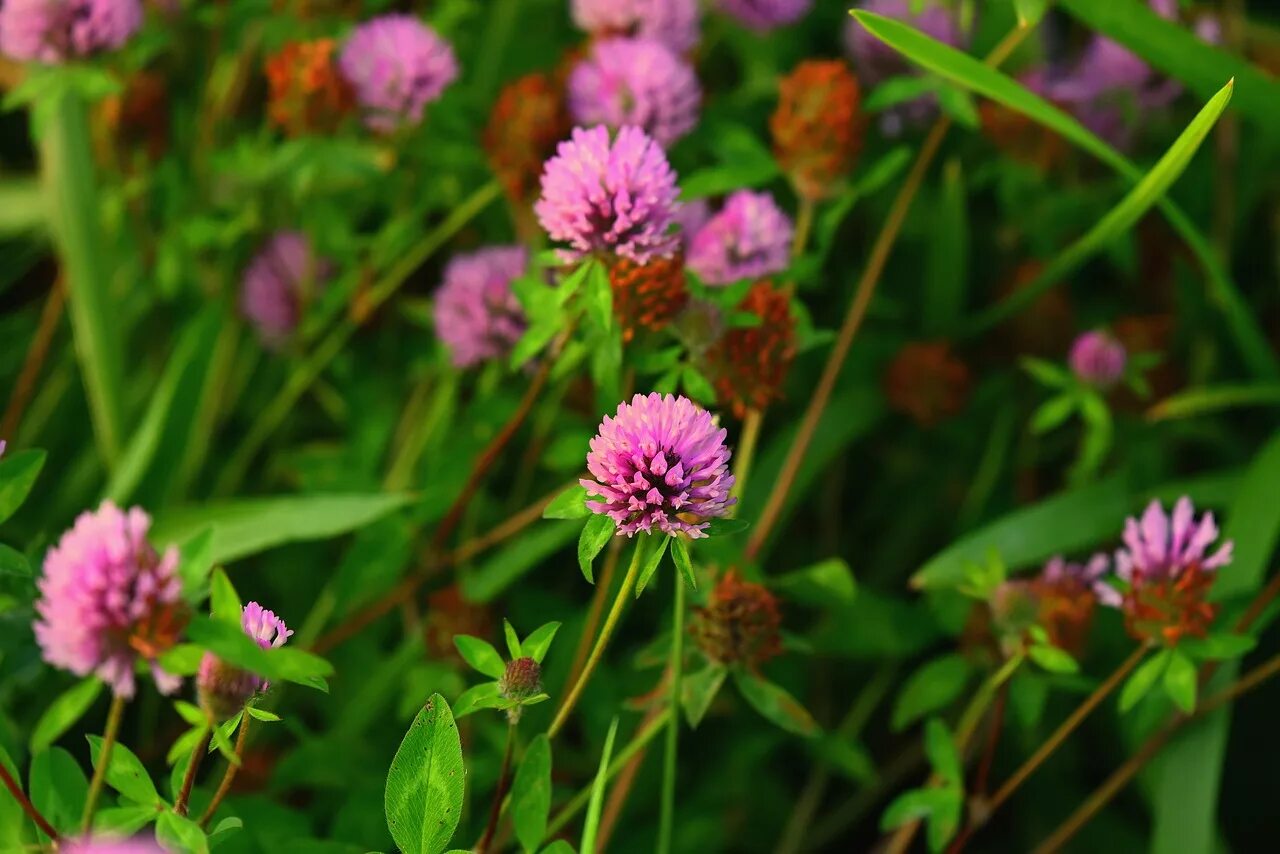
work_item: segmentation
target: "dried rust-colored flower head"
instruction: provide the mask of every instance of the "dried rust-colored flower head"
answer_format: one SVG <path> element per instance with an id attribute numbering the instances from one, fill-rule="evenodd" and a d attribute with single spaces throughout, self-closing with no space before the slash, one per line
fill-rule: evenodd
<path id="1" fill-rule="evenodd" d="M 634 339 L 638 331 L 659 331 L 682 311 L 689 299 L 682 252 L 668 258 L 656 258 L 643 265 L 625 258 L 616 258 L 610 266 L 609 275 L 612 290 L 614 315 L 621 327 L 623 340 L 628 343 Z"/>
<path id="2" fill-rule="evenodd" d="M 924 427 L 932 426 L 960 411 L 968 400 L 972 380 L 968 366 L 952 353 L 950 345 L 946 342 L 915 342 L 905 345 L 888 367 L 885 377 L 885 391 L 890 407 L 896 411 L 908 415 Z"/>
<path id="3" fill-rule="evenodd" d="M 1023 114 L 991 101 L 982 101 L 978 110 L 983 132 L 999 150 L 1014 159 L 1044 172 L 1061 166 L 1070 150 L 1061 137 Z"/>
<path id="4" fill-rule="evenodd" d="M 155 161 L 162 157 L 168 148 L 170 136 L 170 98 L 165 76 L 156 71 L 142 70 L 128 76 L 123 92 L 104 99 L 101 107 L 104 124 L 112 133 L 119 149 L 140 149 L 145 151 L 148 159 Z"/>
<path id="5" fill-rule="evenodd" d="M 333 131 L 354 107 L 354 92 L 339 72 L 336 61 L 336 42 L 330 38 L 305 42 L 290 42 L 266 60 L 264 67 L 269 89 L 268 114 L 270 121 L 290 135 Z"/>
<path id="6" fill-rule="evenodd" d="M 1095 608 L 1099 600 L 1100 581 L 1109 564 L 1106 555 L 1097 554 L 1086 563 L 1069 562 L 1060 557 L 1050 559 L 1039 576 L 1029 582 L 1038 604 L 1037 622 L 1044 628 L 1053 644 L 1073 654 L 1083 650 Z"/>
<path id="7" fill-rule="evenodd" d="M 512 200 L 523 203 L 535 198 L 543 164 L 555 153 L 556 145 L 568 136 L 571 125 L 562 83 L 547 73 L 535 72 L 514 80 L 503 89 L 495 103 L 483 136 L 483 145 L 492 167 Z"/>
<path id="8" fill-rule="evenodd" d="M 725 664 L 741 664 L 753 669 L 781 652 L 781 616 L 776 597 L 763 585 L 742 580 L 736 571 L 731 569 L 722 576 L 711 593 L 707 605 L 697 609 L 690 631 L 701 649 L 710 659 Z"/>
<path id="9" fill-rule="evenodd" d="M 815 201 L 828 196 L 837 182 L 849 173 L 861 145 L 862 125 L 859 112 L 860 94 L 857 80 L 844 62 L 812 60 L 800 63 L 792 73 L 781 79 L 779 103 L 770 120 L 774 151 L 779 163 L 801 196 Z"/>
<path id="10" fill-rule="evenodd" d="M 503 697 L 510 700 L 523 700 L 538 694 L 542 691 L 541 668 L 538 662 L 531 657 L 519 657 L 508 662 L 503 675 L 499 682 L 499 687 Z"/>
<path id="11" fill-rule="evenodd" d="M 737 417 L 744 418 L 748 410 L 762 410 L 781 397 L 781 388 L 795 356 L 795 320 L 791 311 L 790 296 L 786 289 L 767 280 L 756 283 L 738 306 L 739 310 L 755 315 L 761 320 L 757 326 L 729 328 L 707 355 L 709 369 L 721 403 L 730 407 Z"/>
<path id="12" fill-rule="evenodd" d="M 1067 288 L 1050 288 L 1039 295 L 1021 311 L 1002 326 L 998 333 L 1003 344 L 1013 354 L 1004 358 L 1030 355 L 1057 360 L 1072 342 L 1072 331 L 1076 328 L 1075 313 Z M 996 294 L 1001 300 L 1019 293 L 1036 280 L 1045 267 L 1039 260 L 1028 260 L 1021 263 L 997 283 Z"/>

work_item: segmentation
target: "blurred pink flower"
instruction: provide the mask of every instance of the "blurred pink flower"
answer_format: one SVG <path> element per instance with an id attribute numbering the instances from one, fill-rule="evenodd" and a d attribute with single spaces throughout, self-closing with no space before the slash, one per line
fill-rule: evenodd
<path id="1" fill-rule="evenodd" d="M 587 126 L 602 123 L 614 130 L 632 124 L 642 129 L 661 145 L 668 147 L 691 130 L 697 122 L 702 92 L 692 66 L 662 43 L 650 39 L 611 38 L 594 43 L 588 56 L 576 65 L 568 79 L 568 98 L 571 115 L 576 123 Z"/>
<path id="2" fill-rule="evenodd" d="M 387 14 L 373 19 L 357 27 L 344 47 L 339 60 L 341 71 L 353 88 L 363 110 L 366 125 L 377 132 L 389 133 L 406 126 L 415 126 L 421 122 L 426 105 L 438 99 L 447 87 L 458 75 L 458 65 L 452 47 L 433 30 L 413 15 Z"/>

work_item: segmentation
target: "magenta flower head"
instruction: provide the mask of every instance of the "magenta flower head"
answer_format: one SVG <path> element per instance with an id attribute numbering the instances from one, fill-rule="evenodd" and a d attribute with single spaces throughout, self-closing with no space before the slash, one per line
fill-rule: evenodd
<path id="1" fill-rule="evenodd" d="M 594 43 L 589 55 L 575 66 L 568 80 L 568 102 L 573 120 L 580 125 L 604 124 L 615 130 L 627 125 L 638 126 L 661 145 L 668 147 L 691 130 L 697 122 L 702 92 L 692 66 L 663 43 L 649 39 L 611 38 Z"/>
<path id="2" fill-rule="evenodd" d="M 690 239 L 687 260 L 687 266 L 708 285 L 726 285 L 742 279 L 756 279 L 781 272 L 788 267 L 794 228 L 791 221 L 778 207 L 770 193 L 741 190 L 729 196 L 721 210 L 711 217 Z"/>
<path id="3" fill-rule="evenodd" d="M 221 720 L 231 716 L 242 709 L 248 701 L 258 694 L 269 690 L 271 684 L 258 675 L 223 661 L 211 653 L 206 653 L 201 661 L 197 677 L 197 689 L 201 704 Z M 280 648 L 293 633 L 279 617 L 256 602 L 251 601 L 242 607 L 241 623 L 243 631 L 263 649 Z"/>
<path id="4" fill-rule="evenodd" d="M 73 840 L 63 840 L 57 849 L 63 854 L 164 854 L 164 850 L 153 840 L 142 838 L 125 839 L 102 837 Z"/>
<path id="5" fill-rule="evenodd" d="M 251 262 L 244 275 L 240 304 L 242 313 L 256 329 L 261 340 L 270 347 L 277 348 L 285 343 L 296 327 L 307 304 L 325 285 L 331 273 L 331 265 L 325 260 L 317 257 L 309 240 L 302 232 L 282 231 L 271 237 Z"/>
<path id="6" fill-rule="evenodd" d="M 445 269 L 444 282 L 436 292 L 434 318 L 437 337 L 449 348 L 454 366 L 469 367 L 489 359 L 499 358 L 509 353 L 524 332 L 526 324 L 523 310 L 511 287 L 512 281 L 525 273 L 528 261 L 527 251 L 521 246 L 498 246 L 455 257 Z"/>
<path id="7" fill-rule="evenodd" d="M 601 499 L 587 502 L 589 508 L 614 520 L 619 535 L 658 531 L 668 534 L 684 533 L 693 538 L 703 537 L 710 518 L 723 516 L 737 500 L 729 495 L 735 481 L 727 466 L 731 454 L 725 443 L 726 431 L 713 420 L 711 414 L 684 397 L 650 393 L 620 404 L 614 417 L 606 416 L 591 443 L 586 465 L 593 478 L 580 481 L 589 494 Z"/>
<path id="8" fill-rule="evenodd" d="M 390 133 L 402 127 L 419 125 L 427 104 L 439 98 L 445 89 L 458 76 L 458 66 L 452 47 L 433 30 L 413 15 L 387 14 L 373 19 L 357 27 L 344 47 L 339 60 L 340 70 L 355 92 L 357 102 L 363 107 L 365 124 L 378 133 Z"/>
<path id="9" fill-rule="evenodd" d="M 718 0 L 718 8 L 748 28 L 760 32 L 767 32 L 776 28 L 796 22 L 808 12 L 812 5 L 812 0 Z"/>
<path id="10" fill-rule="evenodd" d="M 1069 364 L 1074 374 L 1085 383 L 1101 388 L 1107 388 L 1113 385 L 1123 377 L 1127 358 L 1126 350 L 1120 342 L 1106 332 L 1096 330 L 1080 334 L 1072 345 L 1069 356 Z"/>
<path id="11" fill-rule="evenodd" d="M 589 129 L 575 128 L 570 139 L 559 144 L 557 152 L 545 165 L 541 181 L 541 196 L 535 205 L 536 216 L 552 239 L 569 243 L 570 249 L 562 253 L 570 261 L 591 253 L 612 253 L 644 265 L 653 257 L 668 258 L 679 246 L 678 236 L 670 232 L 677 205 L 676 177 L 661 146 L 641 129 L 632 126 L 622 127 L 611 141 L 609 130 L 602 124 Z"/>
<path id="12" fill-rule="evenodd" d="M 82 677 L 94 673 L 118 695 L 131 698 L 135 690 L 134 664 L 139 657 L 149 662 L 158 688 L 165 694 L 177 690 L 181 680 L 157 667 L 155 660 L 175 643 L 187 617 L 176 572 L 179 556 L 177 548 L 171 545 L 160 555 L 146 539 L 152 519 L 138 507 L 124 511 L 108 500 L 95 512 L 84 512 L 46 555 L 36 608 L 35 637 L 47 662 Z"/>
<path id="13" fill-rule="evenodd" d="M 699 0 L 571 0 L 571 12 L 575 25 L 594 35 L 606 37 L 618 35 L 633 36 L 659 41 L 678 53 L 687 53 L 697 44 L 699 37 Z"/>
<path id="14" fill-rule="evenodd" d="M 57 64 L 121 48 L 142 25 L 143 10 L 140 0 L 5 0 L 0 5 L 0 53 L 18 61 Z"/>

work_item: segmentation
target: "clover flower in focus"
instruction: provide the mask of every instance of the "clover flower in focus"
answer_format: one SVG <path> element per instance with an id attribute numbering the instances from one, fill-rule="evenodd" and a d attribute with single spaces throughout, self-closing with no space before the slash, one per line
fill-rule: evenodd
<path id="1" fill-rule="evenodd" d="M 527 251 L 521 246 L 497 246 L 458 256 L 450 261 L 444 272 L 444 281 L 435 294 L 434 320 L 437 336 L 449 348 L 454 366 L 469 367 L 489 359 L 501 358 L 509 353 L 524 332 L 526 324 L 523 310 L 511 287 L 512 281 L 525 273 L 528 265 Z"/>
<path id="2" fill-rule="evenodd" d="M 342 73 L 354 90 L 356 99 L 364 112 L 365 125 L 378 133 L 391 133 L 403 127 L 416 126 L 421 122 L 426 105 L 438 99 L 458 75 L 458 65 L 452 47 L 433 30 L 413 15 L 387 14 L 373 19 L 357 27 L 342 50 L 339 62 Z"/>
<path id="3" fill-rule="evenodd" d="M 727 285 L 739 280 L 760 278 L 780 273 L 788 267 L 794 230 L 791 220 L 781 211 L 770 193 L 741 190 L 729 196 L 720 210 L 709 219 L 690 239 L 687 257 L 687 266 L 708 285 Z"/>
<path id="4" fill-rule="evenodd" d="M 521 640 L 510 623 L 504 620 L 504 629 L 510 660 L 506 661 L 494 647 L 482 638 L 465 634 L 454 635 L 453 640 L 457 653 L 475 670 L 491 680 L 471 687 L 458 697 L 453 706 L 454 716 L 459 718 L 484 708 L 505 710 L 508 723 L 513 726 L 519 723 L 524 708 L 549 699 L 542 686 L 542 662 L 560 626 L 558 622 L 546 623 Z"/>
<path id="5" fill-rule="evenodd" d="M 761 281 L 754 284 L 738 306 L 739 311 L 759 317 L 759 325 L 729 328 L 707 355 L 709 371 L 721 403 L 729 406 L 738 418 L 745 418 L 749 410 L 761 411 L 781 397 L 781 389 L 795 356 L 795 320 L 791 311 L 791 299 L 787 290 L 768 281 Z"/>
<path id="6" fill-rule="evenodd" d="M 586 465 L 593 479 L 581 479 L 582 486 L 599 500 L 588 500 L 587 505 L 593 512 L 609 516 L 617 526 L 617 534 L 630 537 L 639 532 L 683 533 L 693 538 L 704 537 L 711 518 L 724 516 L 737 499 L 729 497 L 735 480 L 728 467 L 730 452 L 725 444 L 726 430 L 717 425 L 711 414 L 684 397 L 636 394 L 630 402 L 620 403 L 615 416 L 605 416 L 591 443 Z"/>
<path id="7" fill-rule="evenodd" d="M 861 143 L 860 96 L 857 80 L 842 61 L 808 60 L 800 64 L 779 83 L 779 103 L 769 122 L 774 151 L 780 165 L 802 197 L 812 200 L 819 200 L 830 195 L 852 167 Z"/>
<path id="8" fill-rule="evenodd" d="M 762 585 L 743 580 L 734 569 L 723 574 L 711 592 L 707 605 L 696 609 L 690 631 L 700 649 L 710 660 L 726 665 L 743 665 L 754 672 L 765 662 L 781 653 L 781 615 L 776 596 Z"/>
<path id="9" fill-rule="evenodd" d="M 1081 334 L 1072 345 L 1069 356 L 1069 364 L 1076 377 L 1087 384 L 1104 389 L 1111 387 L 1124 376 L 1127 358 L 1126 350 L 1120 342 L 1108 333 L 1096 330 Z"/>
<path id="10" fill-rule="evenodd" d="M 146 539 L 152 520 L 140 507 L 123 510 L 108 500 L 95 511 L 82 513 L 45 556 L 43 575 L 37 585 L 41 595 L 36 603 L 35 637 L 46 662 L 80 676 L 97 675 L 118 696 L 129 698 L 135 693 L 134 665 L 138 658 L 148 662 L 161 693 L 175 692 L 182 680 L 162 670 L 155 661 L 175 643 L 188 617 L 176 571 L 180 555 L 174 545 L 159 554 Z"/>
<path id="11" fill-rule="evenodd" d="M 692 130 L 697 122 L 701 98 L 700 85 L 691 65 L 666 45 L 652 39 L 611 38 L 594 43 L 588 55 L 575 66 L 568 79 L 568 102 L 574 121 L 581 125 L 604 124 L 614 130 L 629 125 L 639 127 L 662 146 L 668 147 Z"/>
<path id="12" fill-rule="evenodd" d="M 483 145 L 492 167 L 510 198 L 515 202 L 524 203 L 534 197 L 543 165 L 554 153 L 557 144 L 568 136 L 571 126 L 562 86 L 549 75 L 538 71 L 516 79 L 504 87 L 496 100 L 483 136 Z"/>
<path id="13" fill-rule="evenodd" d="M 914 342 L 906 344 L 893 359 L 885 373 L 884 388 L 891 409 L 909 416 L 923 427 L 930 427 L 962 410 L 968 400 L 972 379 L 969 369 L 952 351 L 949 343 L 940 342 Z"/>
<path id="14" fill-rule="evenodd" d="M 541 195 L 534 208 L 539 221 L 552 239 L 567 243 L 570 248 L 561 254 L 572 261 L 594 253 L 619 256 L 643 264 L 654 258 L 671 257 L 680 245 L 678 237 L 670 232 L 674 214 L 678 207 L 676 177 L 661 146 L 638 127 L 623 127 L 612 140 L 608 129 L 602 125 L 588 129 L 574 128 L 570 140 L 560 143 L 556 154 L 545 165 L 541 181 Z"/>
<path id="15" fill-rule="evenodd" d="M 333 131 L 354 105 L 354 95 L 349 85 L 339 72 L 335 58 L 336 44 L 331 38 L 301 42 L 290 42 L 266 59 L 264 69 L 268 84 L 268 116 L 272 123 L 291 135 Z"/>
<path id="16" fill-rule="evenodd" d="M 5 0 L 0 6 L 0 53 L 18 61 L 57 64 L 120 48 L 142 27 L 143 9 L 140 0 Z"/>
<path id="17" fill-rule="evenodd" d="M 223 720 L 240 711 L 254 697 L 269 690 L 271 684 L 258 675 L 222 660 L 210 652 L 204 654 L 197 675 L 197 690 L 201 705 L 214 715 L 216 720 Z M 264 609 L 259 603 L 251 601 L 242 607 L 241 625 L 244 632 L 263 650 L 282 647 L 293 632 L 274 612 Z"/>
<path id="18" fill-rule="evenodd" d="M 700 15 L 699 0 L 571 0 L 571 12 L 574 24 L 598 37 L 631 36 L 655 40 L 680 53 L 688 52 L 697 44 L 700 34 L 699 21 Z"/>
<path id="19" fill-rule="evenodd" d="M 316 255 L 306 234 L 295 231 L 281 231 L 267 241 L 246 269 L 243 280 L 240 304 L 241 312 L 255 328 L 260 338 L 268 347 L 277 348 L 284 344 L 297 326 L 306 307 L 325 285 L 331 273 L 331 264 Z"/>
<path id="20" fill-rule="evenodd" d="M 717 0 L 716 7 L 748 28 L 762 33 L 767 32 L 782 26 L 794 23 L 807 14 L 813 4 L 813 0 Z"/>
<path id="21" fill-rule="evenodd" d="M 639 264 L 624 258 L 616 259 L 609 267 L 609 277 L 613 299 L 613 313 L 621 329 L 623 343 L 630 343 L 641 330 L 652 332 L 661 330 L 684 309 L 689 300 L 682 252 L 671 257 L 654 259 L 645 264 Z"/>
<path id="22" fill-rule="evenodd" d="M 1170 516 L 1155 499 L 1148 506 L 1140 519 L 1127 518 L 1123 537 L 1124 547 L 1115 553 L 1115 574 L 1121 585 L 1102 583 L 1098 588 L 1100 601 L 1105 605 L 1119 608 L 1124 614 L 1126 628 L 1136 639 L 1174 645 L 1184 636 L 1203 637 L 1217 614 L 1217 606 L 1206 600 L 1218 570 L 1232 561 L 1233 541 L 1222 543 L 1210 554 L 1205 554 L 1218 538 L 1219 532 L 1212 513 L 1205 513 L 1197 520 L 1191 499 L 1183 495 L 1177 502 Z"/>

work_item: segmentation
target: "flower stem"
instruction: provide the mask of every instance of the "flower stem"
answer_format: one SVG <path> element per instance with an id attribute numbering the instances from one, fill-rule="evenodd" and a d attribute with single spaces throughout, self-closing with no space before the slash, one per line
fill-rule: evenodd
<path id="1" fill-rule="evenodd" d="M 602 569 L 596 580 L 595 589 L 584 626 L 573 658 L 566 683 L 572 683 L 578 678 L 591 647 L 591 638 L 595 636 L 599 626 L 622 552 L 623 539 L 615 537 L 608 545 Z"/>
<path id="2" fill-rule="evenodd" d="M 681 697 L 685 600 L 684 580 L 677 574 L 671 574 L 674 586 L 673 633 L 670 648 L 670 695 L 669 699 L 670 717 L 667 723 L 666 746 L 664 760 L 658 849 L 659 854 L 669 854 L 671 848 L 674 818 Z"/>
<path id="3" fill-rule="evenodd" d="M 223 777 L 216 792 L 198 823 L 202 829 L 207 826 L 230 789 L 239 767 L 242 762 L 247 736 L 252 718 L 246 711 L 241 720 L 234 751 L 237 762 L 229 762 Z"/>
<path id="4" fill-rule="evenodd" d="M 498 825 L 509 781 L 516 727 L 515 723 L 508 723 L 506 743 L 499 777 L 485 831 L 474 849 L 475 854 L 486 854 Z"/>
<path id="5" fill-rule="evenodd" d="M 0 762 L 0 779 L 26 814 L 49 839 L 56 843 L 60 838 L 58 832 L 39 811 L 24 793 L 20 786 L 12 776 L 4 762 Z"/>
<path id="6" fill-rule="evenodd" d="M 186 816 L 188 812 L 188 805 L 190 796 L 198 770 L 207 751 L 211 736 L 211 731 L 207 729 L 194 748 L 189 761 L 174 808 L 175 813 L 180 816 Z M 217 725 L 211 723 L 210 726 Z"/>
<path id="7" fill-rule="evenodd" d="M 811 233 L 816 209 L 815 200 L 806 196 L 801 196 L 799 204 L 791 253 L 792 258 L 799 258 L 805 250 Z"/>
<path id="8" fill-rule="evenodd" d="M 582 672 L 562 703 L 547 733 L 549 738 L 554 738 L 562 728 L 594 671 L 619 621 L 636 581 L 651 539 L 650 535 L 641 535 L 637 541 L 630 565 L 599 635 L 586 662 Z"/>
<path id="9" fill-rule="evenodd" d="M 757 447 L 763 414 L 760 410 L 752 408 L 748 410 L 744 419 L 735 461 L 735 483 L 730 495 L 740 500 L 745 491 L 748 476 L 750 472 Z"/>
<path id="10" fill-rule="evenodd" d="M 117 739 L 126 700 L 122 695 L 115 694 L 109 710 L 101 749 L 90 785 L 81 820 L 81 828 L 82 836 L 90 831 L 97 802 L 100 796 L 115 743 Z"/>

